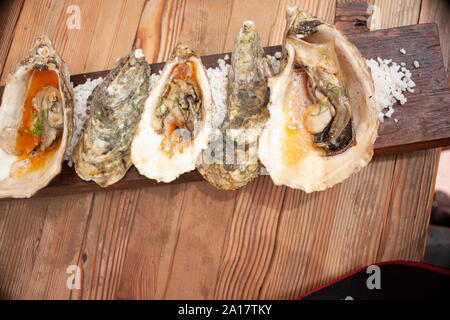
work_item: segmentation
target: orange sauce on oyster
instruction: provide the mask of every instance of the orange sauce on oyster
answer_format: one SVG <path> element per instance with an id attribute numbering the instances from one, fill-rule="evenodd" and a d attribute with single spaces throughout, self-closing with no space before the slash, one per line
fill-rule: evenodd
<path id="1" fill-rule="evenodd" d="M 43 167 L 46 162 L 55 152 L 58 149 L 61 142 L 61 138 L 59 138 L 57 143 L 51 148 L 44 151 L 39 147 L 37 147 L 42 141 L 42 135 L 33 135 L 32 114 L 37 114 L 37 110 L 32 106 L 32 101 L 36 94 L 43 88 L 47 86 L 52 86 L 58 89 L 59 87 L 57 74 L 54 71 L 46 70 L 39 71 L 34 69 L 23 110 L 22 123 L 19 128 L 16 140 L 15 150 L 18 155 L 18 161 L 26 159 L 30 159 L 31 166 L 25 168 L 14 173 L 14 178 L 17 178 L 27 173 Z"/>
<path id="2" fill-rule="evenodd" d="M 281 142 L 282 152 L 282 164 L 286 166 L 292 165 L 294 164 L 304 157 L 306 151 L 308 150 L 312 143 L 312 139 L 310 135 L 306 134 L 304 130 L 298 129 L 294 127 L 285 126 Z"/>
<path id="3" fill-rule="evenodd" d="M 163 134 L 163 138 L 160 145 L 162 150 L 164 150 L 169 158 L 173 157 L 174 148 L 177 147 L 177 152 L 182 153 L 184 148 L 189 145 L 192 141 L 188 141 L 178 135 L 175 131 L 178 128 L 185 129 L 185 123 L 178 121 L 174 121 L 164 125 Z M 174 66 L 171 72 L 172 79 L 178 79 L 188 81 L 194 85 L 196 91 L 201 95 L 201 91 L 199 87 L 197 82 L 196 69 L 196 65 L 190 61 L 179 63 Z M 166 97 L 170 94 L 170 87 L 169 85 L 169 89 L 166 94 Z"/>
<path id="4" fill-rule="evenodd" d="M 307 86 L 308 84 L 308 76 L 302 68 L 295 70 L 290 84 L 289 85 L 287 94 L 289 98 L 284 111 L 287 119 L 281 138 L 281 156 L 282 164 L 286 166 L 293 165 L 303 158 L 310 150 L 315 150 L 319 155 L 324 152 L 314 144 L 314 137 L 305 128 L 303 124 L 305 119 L 318 105 L 313 104 L 313 100 L 309 93 Z"/>

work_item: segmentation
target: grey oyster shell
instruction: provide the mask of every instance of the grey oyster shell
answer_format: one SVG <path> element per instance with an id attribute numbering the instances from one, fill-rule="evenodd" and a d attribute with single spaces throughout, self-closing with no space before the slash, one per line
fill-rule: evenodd
<path id="1" fill-rule="evenodd" d="M 40 189 L 44 187 L 60 172 L 64 154 L 71 139 L 73 128 L 73 94 L 68 67 L 54 47 L 48 36 L 44 35 L 37 39 L 35 45 L 30 51 L 27 58 L 18 63 L 13 71 L 7 77 L 0 110 L 0 192 L 0 198 L 7 197 L 21 198 L 30 197 Z M 20 161 L 13 158 L 17 156 L 15 151 L 17 134 L 22 122 L 23 110 L 34 71 L 47 70 L 55 72 L 58 78 L 59 90 L 52 90 L 61 104 L 63 117 L 59 119 L 63 128 L 59 147 L 46 161 L 42 167 L 33 170 L 20 177 L 12 178 L 10 169 Z M 36 95 L 38 95 L 42 89 Z"/>
<path id="2" fill-rule="evenodd" d="M 258 137 L 269 115 L 267 104 L 269 100 L 269 90 L 267 81 L 273 74 L 272 68 L 263 50 L 253 21 L 245 21 L 235 41 L 231 59 L 231 67 L 228 75 L 227 92 L 227 117 L 220 127 L 221 135 L 212 141 L 202 155 L 202 162 L 196 167 L 204 178 L 219 189 L 233 190 L 242 187 L 259 174 L 261 165 L 257 157 Z"/>
<path id="3" fill-rule="evenodd" d="M 103 188 L 120 180 L 131 166 L 130 151 L 130 146 L 144 106 L 149 90 L 150 67 L 140 49 L 138 49 L 121 58 L 104 80 L 94 89 L 87 102 L 88 114 L 83 133 L 74 149 L 72 156 L 77 174 L 85 181 L 93 180 Z"/>

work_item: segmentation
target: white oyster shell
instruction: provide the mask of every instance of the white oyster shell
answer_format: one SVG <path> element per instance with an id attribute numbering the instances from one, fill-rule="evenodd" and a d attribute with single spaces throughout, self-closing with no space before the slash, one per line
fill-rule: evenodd
<path id="1" fill-rule="evenodd" d="M 68 141 L 70 141 L 72 134 L 72 121 L 73 95 L 68 68 L 54 48 L 50 40 L 46 35 L 38 38 L 34 47 L 30 52 L 28 57 L 17 65 L 14 71 L 8 76 L 2 99 L 2 104 L 0 110 L 0 198 L 9 197 L 14 197 L 18 198 L 31 196 L 40 189 L 46 186 L 61 170 L 61 165 Z M 64 116 L 64 127 L 59 147 L 46 161 L 44 165 L 18 178 L 11 178 L 10 173 L 11 166 L 19 158 L 14 153 L 15 144 L 17 133 L 22 121 L 23 110 L 32 76 L 33 70 L 50 70 L 55 72 L 58 77 L 59 89 Z"/>
<path id="2" fill-rule="evenodd" d="M 190 49 L 186 45 L 178 44 L 163 69 L 160 78 L 155 86 L 151 91 L 149 96 L 146 101 L 143 113 L 131 146 L 131 157 L 133 163 L 140 173 L 151 179 L 164 182 L 169 182 L 174 180 L 180 175 L 186 172 L 194 170 L 200 154 L 207 146 L 208 142 L 208 138 L 212 130 L 212 118 L 214 108 L 209 81 L 206 71 L 199 57 Z M 179 64 L 188 61 L 192 62 L 195 66 L 196 70 L 196 80 L 201 92 L 202 102 L 200 127 L 188 146 L 184 148 L 182 152 L 174 151 L 174 155 L 168 156 L 166 151 L 162 150 L 161 143 L 163 138 L 162 134 L 157 133 L 151 123 L 154 118 L 156 111 L 167 85 L 171 78 L 171 73 L 174 67 Z"/>
<path id="3" fill-rule="evenodd" d="M 258 154 L 260 160 L 266 168 L 275 184 L 282 184 L 308 192 L 324 190 L 342 181 L 365 166 L 371 160 L 373 153 L 373 145 L 377 136 L 378 121 L 375 107 L 373 82 L 369 71 L 359 51 L 337 30 L 332 26 L 322 22 L 320 29 L 321 37 L 333 40 L 343 82 L 350 98 L 349 100 L 352 116 L 352 121 L 355 143 L 340 153 L 330 155 L 325 153 L 313 146 L 313 135 L 300 125 L 299 136 L 293 139 L 293 144 L 299 141 L 305 145 L 296 147 L 302 150 L 299 158 L 287 163 L 283 159 L 283 153 L 286 149 L 285 129 L 293 124 L 301 123 L 302 119 L 297 119 L 287 107 L 293 103 L 294 98 L 301 99 L 302 93 L 300 89 L 295 87 L 295 75 L 294 70 L 300 49 L 296 45 L 296 40 L 286 39 L 283 47 L 285 58 L 283 70 L 276 76 L 269 79 L 269 85 L 271 94 L 269 104 L 270 118 L 260 136 Z M 289 9 L 287 21 L 289 26 L 289 16 L 295 9 Z"/>

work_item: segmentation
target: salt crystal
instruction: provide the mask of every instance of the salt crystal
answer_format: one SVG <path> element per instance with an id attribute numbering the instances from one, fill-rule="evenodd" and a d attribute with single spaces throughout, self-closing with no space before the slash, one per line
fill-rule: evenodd
<path id="1" fill-rule="evenodd" d="M 93 80 L 87 79 L 85 83 L 74 87 L 72 82 L 74 96 L 73 103 L 74 103 L 73 112 L 73 131 L 72 138 L 67 148 L 66 152 L 64 156 L 64 160 L 67 160 L 69 166 L 73 166 L 72 157 L 72 151 L 74 147 L 77 143 L 83 131 L 84 125 L 87 115 L 86 111 L 87 107 L 87 101 L 95 87 L 103 81 L 101 77 Z"/>
<path id="2" fill-rule="evenodd" d="M 378 57 L 375 59 L 366 59 L 367 64 L 370 68 L 375 87 L 375 94 L 376 110 L 380 121 L 383 122 L 385 117 L 390 118 L 394 112 L 393 106 L 397 101 L 402 105 L 408 101 L 403 94 L 404 91 L 413 92 L 415 84 L 411 78 L 412 74 L 402 63 L 399 65 L 390 59 L 385 60 Z"/>

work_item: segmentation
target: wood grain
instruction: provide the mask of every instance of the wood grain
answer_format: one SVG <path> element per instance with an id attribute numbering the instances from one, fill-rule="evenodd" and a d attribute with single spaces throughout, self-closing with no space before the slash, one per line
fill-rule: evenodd
<path id="1" fill-rule="evenodd" d="M 265 276 L 270 266 L 277 237 L 278 220 L 282 212 L 282 208 L 286 187 L 273 186 L 268 176 L 260 177 L 237 192 L 236 204 L 231 223 L 223 249 L 222 265 L 216 288 L 215 299 L 240 299 L 248 297 L 257 298 L 261 286 L 265 280 Z"/>
<path id="2" fill-rule="evenodd" d="M 272 267 L 269 271 L 258 298 L 265 299 L 271 298 L 280 299 L 287 299 L 295 297 L 352 270 L 369 264 L 377 260 L 377 249 L 383 228 L 383 223 L 390 212 L 390 203 L 384 199 L 390 194 L 396 155 L 375 158 L 367 168 L 353 176 L 341 184 L 329 190 L 312 194 L 301 193 L 291 189 L 287 189 L 283 213 L 280 218 L 277 243 L 273 260 Z"/>
<path id="3" fill-rule="evenodd" d="M 70 292 L 66 286 L 67 275 L 66 270 L 69 265 L 76 265 L 80 246 L 82 232 L 84 228 L 92 197 L 91 193 L 81 195 L 67 195 L 45 201 L 33 200 L 28 201 L 14 200 L 0 204 L 0 271 L 2 275 L 0 279 L 0 296 L 7 297 L 11 299 L 26 298 L 69 298 Z"/>
<path id="4" fill-rule="evenodd" d="M 11 44 L 13 37 L 14 32 L 24 1 L 23 0 L 19 1 L 8 1 L 0 3 L 0 75 L 2 74 L 4 66 Z"/>
<path id="5" fill-rule="evenodd" d="M 85 237 L 82 244 L 78 264 L 82 268 L 84 276 L 82 280 L 82 290 L 76 291 L 72 294 L 72 299 L 110 299 L 114 298 L 119 282 L 125 260 L 130 233 L 136 210 L 137 203 L 140 193 L 140 189 L 132 189 L 119 192 L 99 192 L 95 193 L 90 209 L 90 214 L 85 230 L 84 228 Z"/>
<path id="6" fill-rule="evenodd" d="M 436 23 L 438 24 L 440 39 L 441 46 L 441 50 L 443 57 L 444 64 L 446 68 L 447 72 L 447 80 L 449 77 L 450 53 L 450 40 L 448 35 L 450 34 L 450 25 L 448 22 L 448 18 L 450 15 L 450 5 L 449 1 L 422 0 L 422 3 L 419 20 L 419 23 Z"/>
<path id="7" fill-rule="evenodd" d="M 66 287 L 66 281 L 69 276 L 66 272 L 68 265 L 82 265 L 82 248 L 86 247 L 85 241 L 89 238 L 88 227 L 88 219 L 96 221 L 95 213 L 90 209 L 94 199 L 93 193 L 65 195 L 54 198 L 50 196 L 44 200 L 12 200 L 0 203 L 0 259 L 1 271 L 0 296 L 7 298 L 60 298 L 69 299 L 73 292 Z M 121 56 L 131 49 L 139 19 L 133 20 L 139 5 L 143 6 L 144 1 L 81 1 L 25 1 L 13 35 L 12 44 L 9 50 L 2 78 L 3 80 L 10 68 L 27 53 L 35 38 L 44 33 L 49 35 L 72 71 L 86 72 L 91 64 L 95 68 L 110 68 L 116 57 Z M 82 15 L 81 30 L 69 30 L 66 26 L 66 9 L 69 4 L 79 5 Z M 95 62 L 97 53 L 88 55 L 96 46 L 102 47 L 102 41 L 104 50 L 110 52 L 108 62 L 102 57 L 101 63 Z M 112 36 L 110 31 L 106 37 L 104 30 L 96 28 L 96 24 L 105 24 L 113 27 Z M 107 14 L 112 12 L 120 12 L 113 18 Z M 104 289 L 100 294 L 107 296 Z M 108 272 L 115 268 L 107 267 Z M 84 47 L 90 50 L 78 50 Z M 92 40 L 95 44 L 87 45 Z M 123 46 L 128 41 L 128 48 Z M 115 11 L 111 6 L 116 5 Z"/>
<path id="8" fill-rule="evenodd" d="M 203 181 L 159 186 L 31 199 L 0 201 L 0 298 L 121 299 L 202 298 L 261 298 L 290 299 L 360 266 L 391 259 L 422 260 L 436 168 L 437 150 L 425 150 L 408 153 L 376 157 L 365 169 L 330 190 L 311 194 L 274 185 L 268 176 L 260 177 L 239 191 L 219 192 Z M 282 35 L 285 6 L 299 4 L 331 22 L 343 1 L 285 1 L 268 0 L 244 6 L 238 1 L 147 1 L 143 11 L 129 19 L 137 23 L 135 30 L 128 29 L 127 41 L 115 41 L 108 35 L 99 34 L 103 29 L 97 26 L 96 17 L 104 17 L 111 9 L 105 1 L 76 2 L 93 8 L 78 35 L 66 36 L 67 60 L 78 54 L 83 55 L 78 62 L 79 73 L 88 72 L 82 68 L 113 62 L 115 53 L 129 51 L 135 35 L 134 46 L 142 46 L 153 62 L 165 60 L 172 44 L 182 40 L 195 45 L 202 55 L 228 51 L 235 36 L 232 32 L 245 16 L 254 16 L 265 46 L 280 44 Z M 38 3 L 25 0 L 24 8 L 28 19 L 33 18 L 30 12 L 35 10 L 37 19 L 26 23 L 36 34 L 29 35 L 31 40 L 45 28 L 39 20 L 45 10 L 52 10 L 49 33 L 59 30 L 61 40 L 66 16 L 51 6 L 51 2 L 43 2 L 43 8 L 31 8 Z M 416 24 L 421 4 L 400 1 L 386 10 L 381 22 L 395 20 L 397 9 L 409 12 L 402 19 L 403 24 Z M 81 38 L 99 39 L 98 47 L 104 42 L 108 51 L 97 62 L 92 54 L 72 49 Z M 65 282 L 68 263 L 81 266 L 82 286 L 80 290 L 67 290 Z M 15 30 L 10 51 L 24 50 L 16 56 L 21 56 L 28 50 L 27 33 Z M 267 19 L 263 14 L 273 15 L 272 11 L 277 13 L 278 20 Z M 117 8 L 127 8 L 127 2 L 116 1 Z M 111 22 L 111 29 L 121 22 Z"/>
<path id="9" fill-rule="evenodd" d="M 145 0 L 123 0 L 97 1 L 82 0 L 74 1 L 61 1 L 43 0 L 41 1 L 25 1 L 16 28 L 10 51 L 5 64 L 0 83 L 4 84 L 7 75 L 19 61 L 23 59 L 34 44 L 36 38 L 43 34 L 47 34 L 68 66 L 71 73 L 76 74 L 107 69 L 111 68 L 117 59 L 128 53 L 131 48 L 139 19 Z M 70 4 L 79 6 L 81 14 L 81 20 L 80 29 L 68 29 L 66 23 L 69 16 L 67 9 Z"/>
<path id="10" fill-rule="evenodd" d="M 346 34 L 358 33 L 370 31 L 367 25 L 368 19 L 370 15 L 368 11 L 368 5 L 367 1 L 341 1 L 337 0 L 336 15 L 334 23 L 337 28 Z"/>
<path id="11" fill-rule="evenodd" d="M 421 6 L 421 1 L 413 0 L 401 0 L 397 1 L 381 0 L 376 0 L 372 3 L 379 11 L 378 17 L 378 21 L 372 24 L 371 30 L 391 28 L 393 27 L 410 25 L 414 24 L 419 23 L 419 17 Z"/>
<path id="12" fill-rule="evenodd" d="M 187 184 L 180 185 L 168 185 L 161 188 L 141 188 L 139 200 L 136 206 L 133 228 L 130 233 L 130 238 L 126 258 L 121 276 L 117 293 L 117 299 L 162 299 L 165 293 L 178 237 L 181 226 L 180 217 Z"/>

